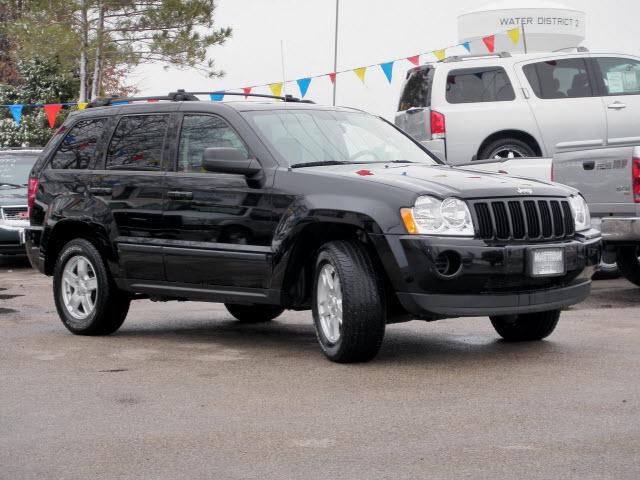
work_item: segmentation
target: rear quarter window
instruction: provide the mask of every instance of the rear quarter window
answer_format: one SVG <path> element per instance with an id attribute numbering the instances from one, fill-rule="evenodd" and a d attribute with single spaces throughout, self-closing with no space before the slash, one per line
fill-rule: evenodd
<path id="1" fill-rule="evenodd" d="M 80 121 L 71 127 L 56 150 L 48 167 L 55 169 L 85 169 L 92 168 L 95 159 L 98 143 L 102 136 L 107 120 L 103 118 L 98 119 L 84 120 Z"/>
<path id="2" fill-rule="evenodd" d="M 502 67 L 484 67 L 480 68 L 475 68 L 459 69 L 450 71 L 447 77 L 446 88 L 446 101 L 453 104 L 510 101 L 515 100 L 515 94 L 508 76 Z"/>

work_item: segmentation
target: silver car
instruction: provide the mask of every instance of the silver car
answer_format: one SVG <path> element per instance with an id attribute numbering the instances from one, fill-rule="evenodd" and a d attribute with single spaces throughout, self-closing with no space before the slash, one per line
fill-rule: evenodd
<path id="1" fill-rule="evenodd" d="M 640 57 L 618 54 L 599 54 L 581 51 L 574 53 L 499 54 L 491 55 L 450 57 L 442 61 L 413 68 L 408 71 L 394 122 L 451 164 L 480 159 L 550 156 L 563 151 L 612 145 L 629 146 L 640 144 Z"/>

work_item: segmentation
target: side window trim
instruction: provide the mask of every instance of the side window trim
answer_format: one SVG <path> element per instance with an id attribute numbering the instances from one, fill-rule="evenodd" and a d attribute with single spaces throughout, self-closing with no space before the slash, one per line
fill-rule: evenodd
<path id="1" fill-rule="evenodd" d="M 506 69 L 502 66 L 498 65 L 493 66 L 458 68 L 453 68 L 446 73 L 445 82 L 445 101 L 449 104 L 453 105 L 464 104 L 488 103 L 509 102 L 516 101 L 516 94 L 513 80 L 509 75 Z M 494 86 L 493 98 L 486 100 L 454 101 L 450 97 L 450 93 L 447 89 L 448 82 L 450 77 L 455 76 L 470 75 L 471 73 L 466 74 L 463 72 L 488 73 L 495 72 L 493 79 L 494 82 L 501 73 L 506 81 L 506 83 L 502 88 L 509 87 L 511 92 L 511 98 L 498 100 Z M 489 89 L 483 85 L 483 93 Z M 480 82 L 484 82 L 484 80 L 479 78 Z"/>
<path id="2" fill-rule="evenodd" d="M 163 112 L 128 113 L 126 113 L 115 115 L 116 119 L 112 127 L 109 138 L 109 141 L 105 143 L 103 163 L 103 170 L 111 172 L 133 172 L 137 171 L 158 172 L 167 172 L 167 156 L 168 136 L 171 124 L 172 112 Z M 160 168 L 147 170 L 145 169 L 140 170 L 130 169 L 107 169 L 107 163 L 108 151 L 119 124 L 126 117 L 138 117 L 140 116 L 163 116 L 167 117 L 167 125 L 165 129 L 161 151 L 161 159 Z"/>
<path id="3" fill-rule="evenodd" d="M 580 57 L 556 58 L 538 60 L 520 64 L 520 68 L 523 76 L 534 97 L 540 100 L 554 100 L 572 98 L 588 98 L 600 96 L 599 92 L 600 88 L 594 70 L 591 57 L 579 56 Z M 558 61 L 562 61 L 565 60 L 583 60 L 589 81 L 589 86 L 591 94 L 586 96 L 566 97 L 545 97 L 543 93 L 542 81 L 540 75 L 538 65 L 549 62 Z M 525 70 L 526 67 L 533 67 L 533 71 L 536 76 L 540 90 L 539 95 L 536 91 L 528 77 Z"/>
<path id="4" fill-rule="evenodd" d="M 172 158 L 169 163 L 170 171 L 176 173 L 189 173 L 178 170 L 178 166 L 180 151 L 180 147 L 185 117 L 190 116 L 203 116 L 214 117 L 219 119 L 226 124 L 229 129 L 234 133 L 244 146 L 247 152 L 248 158 L 255 158 L 247 143 L 234 126 L 223 116 L 215 113 L 201 112 L 195 112 L 183 111 L 178 114 L 178 118 L 176 119 L 177 133 L 175 140 L 173 143 L 175 152 L 172 153 Z M 213 175 L 224 175 L 210 172 L 205 172 L 203 173 Z M 199 172 L 201 175 L 203 172 Z"/>
<path id="5" fill-rule="evenodd" d="M 104 120 L 107 125 L 110 119 L 109 116 L 95 116 L 97 117 L 79 118 L 74 120 L 68 125 L 63 124 L 60 128 L 65 128 L 56 143 L 51 150 L 43 164 L 42 169 L 52 169 L 60 172 L 69 171 L 76 172 L 81 171 L 85 172 L 95 170 L 100 161 L 100 154 L 101 146 L 104 142 L 106 127 L 103 128 L 102 131 L 96 141 L 96 150 L 92 161 L 86 169 L 67 168 L 63 169 L 54 168 L 52 165 L 54 159 L 64 141 L 74 128 L 83 122 L 100 120 Z"/>
<path id="6" fill-rule="evenodd" d="M 634 61 L 640 63 L 640 60 L 634 58 L 630 58 L 622 56 L 596 56 L 598 55 L 590 57 L 590 66 L 597 85 L 598 96 L 605 97 L 640 95 L 640 92 L 630 92 L 608 93 L 604 80 L 604 73 L 598 62 L 598 59 L 610 59 Z"/>

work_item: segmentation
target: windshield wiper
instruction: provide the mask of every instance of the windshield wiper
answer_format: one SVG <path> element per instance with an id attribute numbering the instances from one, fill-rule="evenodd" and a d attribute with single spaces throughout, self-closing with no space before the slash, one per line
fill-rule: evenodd
<path id="1" fill-rule="evenodd" d="M 320 161 L 303 163 L 299 163 L 291 165 L 291 168 L 312 167 L 316 166 L 339 165 L 351 163 L 356 163 L 354 162 L 339 161 L 333 160 L 330 160 L 326 161 Z"/>

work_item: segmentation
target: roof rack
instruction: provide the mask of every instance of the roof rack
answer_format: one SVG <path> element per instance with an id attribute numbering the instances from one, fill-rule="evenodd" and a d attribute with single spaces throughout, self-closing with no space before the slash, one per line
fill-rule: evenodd
<path id="1" fill-rule="evenodd" d="M 589 51 L 590 50 L 586 47 L 582 46 L 576 46 L 572 47 L 566 47 L 555 50 L 553 50 L 553 53 L 560 52 L 570 53 L 575 50 L 575 52 L 580 53 L 588 53 Z"/>
<path id="2" fill-rule="evenodd" d="M 511 58 L 511 53 L 505 51 L 489 54 L 479 54 L 457 55 L 451 56 L 444 59 L 439 62 L 445 63 L 460 62 L 468 59 L 481 58 L 496 58 L 494 57 L 503 58 Z"/>
<path id="3" fill-rule="evenodd" d="M 300 99 L 289 95 L 279 96 L 263 94 L 232 92 L 218 91 L 196 92 L 188 92 L 183 89 L 180 89 L 175 92 L 171 92 L 167 95 L 155 96 L 133 97 L 123 97 L 113 96 L 96 99 L 89 104 L 86 108 L 95 107 L 99 107 L 117 105 L 140 101 L 154 102 L 159 101 L 199 101 L 198 95 L 216 95 L 233 96 L 256 97 L 280 100 L 285 102 L 314 103 L 313 101 Z"/>

